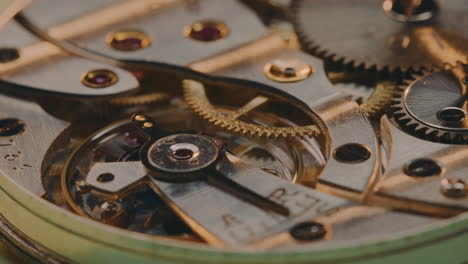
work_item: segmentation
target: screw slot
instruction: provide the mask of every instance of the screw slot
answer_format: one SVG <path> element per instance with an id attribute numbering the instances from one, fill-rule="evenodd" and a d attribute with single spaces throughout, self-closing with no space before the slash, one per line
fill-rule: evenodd
<path id="1" fill-rule="evenodd" d="M 223 22 L 211 20 L 204 21 L 199 21 L 187 26 L 184 30 L 184 35 L 194 40 L 200 41 L 207 42 L 215 41 L 226 37 L 229 33 L 229 28 Z"/>
<path id="2" fill-rule="evenodd" d="M 290 229 L 290 233 L 293 238 L 299 241 L 313 241 L 322 239 L 326 236 L 327 232 L 327 231 L 324 225 L 320 223 L 316 222 L 303 222 L 305 223 L 300 223 L 296 225 Z"/>
<path id="3" fill-rule="evenodd" d="M 102 173 L 104 174 L 100 174 L 97 178 L 97 181 L 101 183 L 105 183 L 113 181 L 115 177 L 112 173 Z"/>
<path id="4" fill-rule="evenodd" d="M 113 85 L 118 82 L 118 78 L 117 74 L 112 71 L 104 69 L 96 69 L 98 70 L 93 70 L 88 72 L 83 76 L 81 80 L 83 84 L 89 87 L 94 88 L 105 88 Z"/>
<path id="5" fill-rule="evenodd" d="M 18 119 L 12 118 L 8 118 L 4 119 L 0 119 L 0 137 L 9 137 L 18 135 L 22 134 L 25 130 L 25 126 L 24 122 Z"/>
<path id="6" fill-rule="evenodd" d="M 140 50 L 145 48 L 149 46 L 152 42 L 149 36 L 145 33 L 140 31 L 132 30 L 121 30 L 116 32 L 111 33 L 107 36 L 106 41 L 109 46 L 117 50 L 127 52 Z"/>
<path id="7" fill-rule="evenodd" d="M 466 115 L 466 111 L 460 108 L 456 107 L 448 107 L 439 111 L 437 114 L 438 119 L 444 122 L 451 123 L 457 123 L 461 122 L 465 119 Z"/>
<path id="8" fill-rule="evenodd" d="M 437 176 L 442 174 L 442 168 L 434 160 L 425 158 L 420 158 L 422 159 L 417 159 L 412 161 L 407 165 L 404 168 L 404 173 L 409 176 L 414 177 L 428 177 Z"/>
<path id="9" fill-rule="evenodd" d="M 371 151 L 365 146 L 361 144 L 355 143 L 348 143 L 350 144 L 345 144 L 336 148 L 333 155 L 335 159 L 336 160 L 342 163 L 361 163 L 369 159 L 371 155 Z"/>

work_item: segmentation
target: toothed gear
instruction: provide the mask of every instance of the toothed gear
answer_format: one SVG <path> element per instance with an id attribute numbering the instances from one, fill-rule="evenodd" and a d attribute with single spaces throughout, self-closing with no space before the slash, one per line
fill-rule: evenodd
<path id="1" fill-rule="evenodd" d="M 192 80 L 185 80 L 183 84 L 184 88 L 184 96 L 187 103 L 197 114 L 217 126 L 229 131 L 242 134 L 246 136 L 254 137 L 275 138 L 305 137 L 310 136 L 316 136 L 320 134 L 320 130 L 318 126 L 313 125 L 296 127 L 267 127 L 238 120 L 228 114 L 222 113 L 211 104 L 206 95 L 204 86 L 200 83 Z"/>
<path id="2" fill-rule="evenodd" d="M 377 85 L 372 93 L 360 106 L 361 111 L 366 114 L 367 117 L 375 119 L 376 118 L 380 118 L 384 111 L 390 103 L 397 87 L 395 83 L 388 81 L 387 81 L 377 84 Z"/>
<path id="3" fill-rule="evenodd" d="M 468 48 L 466 44 L 468 40 L 468 6 L 465 1 L 453 0 L 434 1 L 436 6 L 431 14 L 432 18 L 422 22 L 403 22 L 383 9 L 392 8 L 391 0 L 382 1 L 370 0 L 324 0 L 304 1 L 298 0 L 294 3 L 293 14 L 294 24 L 300 40 L 305 49 L 313 54 L 340 64 L 350 65 L 355 68 L 366 69 L 376 69 L 380 71 L 397 72 L 428 70 L 445 65 L 455 66 L 459 62 L 466 63 L 468 59 Z"/>
<path id="4" fill-rule="evenodd" d="M 399 86 L 391 103 L 390 114 L 399 125 L 406 131 L 416 136 L 432 141 L 445 143 L 464 144 L 468 144 L 468 120 L 465 118 L 467 105 L 466 96 L 466 73 L 463 66 L 460 65 L 455 68 L 448 70 L 427 73 L 422 76 L 415 76 L 410 80 L 405 81 L 405 85 Z M 443 109 L 454 109 L 459 113 L 455 116 L 448 116 L 453 117 L 457 116 L 461 119 L 447 121 L 440 117 Z"/>

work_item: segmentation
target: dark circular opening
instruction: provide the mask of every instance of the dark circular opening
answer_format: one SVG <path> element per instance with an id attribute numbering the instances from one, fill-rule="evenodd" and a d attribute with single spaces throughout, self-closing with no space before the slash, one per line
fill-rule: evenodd
<path id="1" fill-rule="evenodd" d="M 188 36 L 193 39 L 206 42 L 213 41 L 224 38 L 227 34 L 227 26 L 220 22 L 208 21 L 201 22 L 195 23 L 189 27 Z"/>
<path id="2" fill-rule="evenodd" d="M 435 161 L 431 159 L 427 159 L 423 158 L 424 159 L 417 159 L 411 162 L 407 165 L 405 166 L 404 171 L 405 174 L 412 177 L 426 177 L 437 176 L 441 174 L 442 172 L 442 168 Z"/>
<path id="3" fill-rule="evenodd" d="M 316 222 L 306 222 L 298 224 L 297 225 L 292 228 L 291 227 L 290 233 L 293 238 L 299 241 L 311 241 L 323 239 L 327 233 L 327 231 L 323 224 Z"/>
<path id="4" fill-rule="evenodd" d="M 192 150 L 185 148 L 180 148 L 182 149 L 178 149 L 172 152 L 172 157 L 178 160 L 184 160 L 189 159 L 193 157 L 194 153 Z"/>
<path id="5" fill-rule="evenodd" d="M 113 71 L 107 70 L 95 70 L 88 72 L 82 79 L 82 83 L 87 86 L 93 88 L 104 88 L 110 86 L 114 84 L 118 81 L 118 77 L 117 76 Z"/>
<path id="6" fill-rule="evenodd" d="M 448 107 L 439 111 L 437 115 L 438 119 L 444 122 L 453 123 L 457 123 L 463 121 L 466 115 L 466 113 L 463 109 L 456 107 Z"/>
<path id="7" fill-rule="evenodd" d="M 438 10 L 438 6 L 434 0 L 385 0 L 383 3 L 383 7 L 386 12 L 392 17 L 402 22 L 419 22 L 426 21 L 434 17 L 434 15 Z"/>
<path id="8" fill-rule="evenodd" d="M 25 126 L 24 122 L 18 119 L 12 118 L 9 118 L 5 119 L 1 119 L 0 122 L 0 137 L 6 137 L 18 135 L 24 132 L 25 130 Z"/>
<path id="9" fill-rule="evenodd" d="M 104 173 L 100 175 L 99 175 L 97 179 L 98 182 L 104 183 L 113 181 L 115 177 L 112 173 Z"/>
<path id="10" fill-rule="evenodd" d="M 284 71 L 284 75 L 287 77 L 292 77 L 296 76 L 296 70 L 294 68 L 290 67 L 286 68 Z"/>
<path id="11" fill-rule="evenodd" d="M 437 6 L 436 5 L 434 1 L 435 0 L 393 0 L 393 4 L 392 11 L 403 15 L 419 15 L 424 13 L 429 12 L 435 11 Z"/>
<path id="12" fill-rule="evenodd" d="M 0 63 L 7 63 L 16 60 L 20 57 L 19 51 L 15 48 L 0 48 Z"/>
<path id="13" fill-rule="evenodd" d="M 360 163 L 365 161 L 369 159 L 371 155 L 371 153 L 369 149 L 365 146 L 361 144 L 353 143 L 349 143 L 351 144 L 346 144 L 339 147 L 335 149 L 334 154 L 334 158 L 338 161 L 344 163 Z"/>
<path id="14" fill-rule="evenodd" d="M 142 39 L 141 39 L 134 37 L 127 37 L 129 38 L 121 39 L 113 39 L 111 43 L 112 46 L 117 49 L 127 51 L 132 51 L 140 49 L 143 47 L 142 43 Z"/>

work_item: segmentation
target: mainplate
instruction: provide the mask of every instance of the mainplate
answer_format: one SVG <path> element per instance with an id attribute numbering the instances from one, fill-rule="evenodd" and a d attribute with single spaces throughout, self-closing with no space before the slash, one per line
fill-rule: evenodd
<path id="1" fill-rule="evenodd" d="M 468 9 L 460 0 L 311 1 L 121 0 L 41 0 L 26 5 L 28 1 L 8 1 L 0 6 L 0 87 L 0 240 L 22 260 L 40 263 L 218 263 L 227 264 L 262 263 L 466 263 L 468 193 L 467 147 Z"/>

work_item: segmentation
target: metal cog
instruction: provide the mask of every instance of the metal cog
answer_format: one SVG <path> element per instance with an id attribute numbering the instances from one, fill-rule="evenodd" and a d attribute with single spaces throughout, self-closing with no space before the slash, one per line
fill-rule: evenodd
<path id="1" fill-rule="evenodd" d="M 467 82 L 466 77 L 468 73 L 463 65 L 459 64 L 458 66 L 450 70 L 436 71 L 419 76 L 413 76 L 413 78 L 405 81 L 405 84 L 398 88 L 391 102 L 390 114 L 399 125 L 406 131 L 419 137 L 432 141 L 437 142 L 459 144 L 468 144 L 468 118 L 465 118 L 467 106 L 466 94 L 467 90 Z"/>
<path id="2" fill-rule="evenodd" d="M 391 10 L 400 1 L 394 0 L 377 1 L 373 0 L 320 0 L 308 1 L 296 0 L 293 6 L 293 13 L 292 18 L 301 43 L 305 49 L 313 54 L 340 64 L 349 65 L 355 68 L 394 72 L 418 71 L 446 65 L 455 66 L 458 62 L 467 63 L 468 59 L 468 19 L 466 15 L 468 11 L 468 6 L 465 1 L 455 0 L 437 1 L 429 14 L 421 14 L 420 18 L 425 21 L 411 22 L 407 20 L 416 20 L 411 17 L 407 17 L 406 22 L 401 21 L 403 16 Z M 434 0 L 423 0 L 422 3 L 434 3 Z"/>
<path id="3" fill-rule="evenodd" d="M 183 84 L 185 101 L 198 115 L 217 126 L 229 131 L 252 137 L 279 138 L 287 138 L 299 136 L 301 137 L 312 136 L 316 136 L 320 134 L 320 130 L 318 126 L 313 125 L 296 127 L 267 127 L 256 124 L 244 122 L 236 119 L 237 116 L 222 113 L 211 104 L 206 95 L 203 84 L 192 80 L 184 80 Z"/>
<path id="4" fill-rule="evenodd" d="M 397 87 L 393 82 L 386 81 L 378 84 L 377 85 L 372 93 L 368 99 L 363 102 L 360 106 L 361 111 L 366 114 L 367 117 L 372 118 L 379 118 L 384 111 L 391 102 L 394 93 Z"/>
<path id="5" fill-rule="evenodd" d="M 344 72 L 329 72 L 328 76 L 334 86 L 348 94 L 350 94 L 353 98 L 360 106 L 361 111 L 366 114 L 366 116 L 372 119 L 378 119 L 385 111 L 390 102 L 397 87 L 396 83 L 391 81 L 378 81 L 375 85 L 374 82 L 363 84 L 361 81 L 370 79 L 368 72 L 361 72 L 356 75 Z"/>

